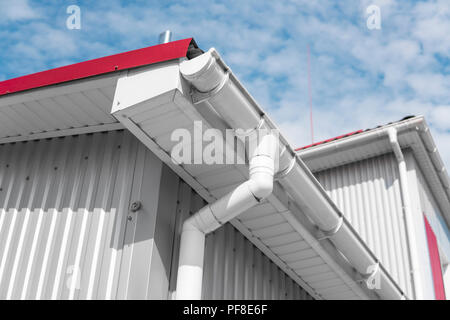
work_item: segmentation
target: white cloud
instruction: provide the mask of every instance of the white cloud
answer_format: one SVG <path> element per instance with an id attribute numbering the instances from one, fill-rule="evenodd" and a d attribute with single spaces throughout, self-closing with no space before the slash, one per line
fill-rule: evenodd
<path id="1" fill-rule="evenodd" d="M 311 46 L 311 71 L 315 134 L 316 141 L 359 129 L 367 128 L 397 120 L 409 114 L 424 114 L 435 131 L 435 138 L 449 169 L 450 165 L 449 139 L 450 135 L 450 116 L 448 109 L 450 102 L 450 65 L 444 59 L 450 59 L 450 5 L 449 0 L 411 1 L 389 0 L 363 0 L 354 5 L 330 0 L 316 1 L 305 0 L 263 1 L 258 0 L 214 2 L 208 0 L 167 2 L 133 3 L 111 0 L 106 3 L 98 2 L 81 3 L 82 17 L 82 30 L 76 32 L 64 30 L 65 11 L 49 13 L 52 9 L 36 2 L 31 5 L 25 1 L 17 1 L 17 9 L 8 8 L 9 15 L 15 19 L 36 18 L 36 12 L 45 12 L 48 20 L 18 26 L 17 31 L 0 29 L 0 37 L 9 45 L 2 58 L 8 61 L 8 72 L 28 72 L 69 61 L 77 61 L 154 44 L 160 31 L 171 29 L 176 39 L 194 36 L 202 48 L 216 47 L 250 92 L 284 130 L 293 142 L 299 146 L 310 143 L 306 47 Z M 382 29 L 375 31 L 367 30 L 365 9 L 370 3 L 381 7 Z M 0 8 L 10 2 L 0 0 Z M 25 63 L 16 57 L 24 57 Z"/>
<path id="2" fill-rule="evenodd" d="M 448 131 L 449 129 L 450 115 L 450 105 L 446 105 L 448 106 L 433 106 L 430 110 L 430 114 L 428 118 L 429 123 L 436 129 L 442 131 Z M 449 149 L 450 144 L 447 144 L 447 147 L 444 149 Z"/>
<path id="3" fill-rule="evenodd" d="M 39 16 L 38 11 L 29 4 L 27 0 L 0 0 L 0 10 L 2 18 L 1 17 L 0 21 L 13 21 L 31 19 L 37 18 Z"/>
<path id="4" fill-rule="evenodd" d="M 449 98 L 450 86 L 450 77 L 441 74 L 435 73 L 415 73 L 407 76 L 406 79 L 407 83 L 415 90 L 416 94 L 426 98 L 433 99 L 444 97 Z"/>

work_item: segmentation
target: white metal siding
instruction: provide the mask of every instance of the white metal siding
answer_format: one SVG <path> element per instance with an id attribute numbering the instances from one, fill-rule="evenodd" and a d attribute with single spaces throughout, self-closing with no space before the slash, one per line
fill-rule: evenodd
<path id="1" fill-rule="evenodd" d="M 381 156 L 371 158 L 315 173 L 316 177 L 330 196 L 382 263 L 405 292 L 410 296 L 412 292 L 410 276 L 410 269 L 405 226 L 403 216 L 397 162 L 393 154 L 386 154 Z"/>
<path id="2" fill-rule="evenodd" d="M 138 143 L 131 135 L 116 131 L 102 134 L 74 136 L 22 143 L 0 145 L 0 298 L 33 299 L 114 298 L 120 262 L 121 234 L 126 220 L 123 216 L 129 205 L 131 182 Z"/>
<path id="3" fill-rule="evenodd" d="M 0 299 L 167 299 L 176 274 L 170 274 L 176 264 L 178 240 L 173 234 L 181 224 L 180 204 L 178 190 L 184 190 L 189 196 L 188 213 L 205 204 L 201 198 L 130 133 L 124 130 L 0 145 Z M 205 298 L 310 298 L 305 291 L 276 266 L 230 224 L 207 237 L 207 252 L 205 262 Z M 130 203 L 137 200 L 143 203 L 142 209 L 136 213 L 129 212 Z M 229 236 L 236 242 L 232 249 Z"/>
<path id="4" fill-rule="evenodd" d="M 258 249 L 230 224 L 226 225 L 208 236 L 206 242 L 206 256 L 203 292 L 203 298 L 208 299 L 269 299 L 282 300 L 286 299 L 307 300 L 312 299 L 311 296 L 272 262 Z"/>

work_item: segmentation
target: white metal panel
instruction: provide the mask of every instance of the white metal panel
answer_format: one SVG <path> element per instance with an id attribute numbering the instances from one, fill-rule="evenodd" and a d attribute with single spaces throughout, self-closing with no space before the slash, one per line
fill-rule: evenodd
<path id="1" fill-rule="evenodd" d="M 411 296 L 410 266 L 409 262 L 405 226 L 403 218 L 401 196 L 399 187 L 397 162 L 393 154 L 387 154 L 375 157 L 315 173 L 316 177 L 333 200 L 373 251 L 405 292 Z"/>
<path id="2" fill-rule="evenodd" d="M 112 299 L 116 298 L 149 297 L 146 287 L 144 293 L 137 284 L 149 282 L 144 276 L 149 273 L 152 260 L 153 237 L 162 163 L 136 139 L 128 131 L 109 132 L 0 145 L 0 299 Z M 131 197 L 141 197 L 140 192 L 145 192 L 144 208 L 137 217 L 129 211 Z"/>
<path id="3" fill-rule="evenodd" d="M 203 294 L 203 299 L 282 299 L 309 300 L 313 298 L 296 283 L 230 224 L 226 224 L 224 227 L 207 236 L 206 244 L 205 267 Z"/>

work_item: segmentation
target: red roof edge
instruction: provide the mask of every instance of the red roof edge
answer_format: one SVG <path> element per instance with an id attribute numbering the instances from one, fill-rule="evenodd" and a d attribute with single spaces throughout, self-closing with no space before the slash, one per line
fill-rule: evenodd
<path id="1" fill-rule="evenodd" d="M 327 143 L 344 138 L 350 136 L 361 133 L 364 131 L 362 130 L 358 130 L 356 131 L 342 135 L 332 138 L 315 143 L 302 147 L 295 149 L 295 151 L 299 151 L 302 150 L 316 146 Z"/>
<path id="2" fill-rule="evenodd" d="M 112 55 L 44 71 L 19 77 L 0 82 L 0 96 L 46 86 L 89 77 L 107 73 L 141 66 L 186 57 L 189 45 L 193 39 L 189 38 L 180 40 Z"/>

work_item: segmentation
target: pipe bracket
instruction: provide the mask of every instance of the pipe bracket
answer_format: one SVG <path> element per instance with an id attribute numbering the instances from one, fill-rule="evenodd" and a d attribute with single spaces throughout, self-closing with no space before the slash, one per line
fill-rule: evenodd
<path id="1" fill-rule="evenodd" d="M 243 133 L 239 133 L 235 132 L 235 135 L 240 137 L 243 138 L 247 137 L 254 133 L 254 132 L 259 130 L 264 126 L 265 122 L 265 121 L 264 117 L 261 117 L 259 122 L 258 124 L 255 128 L 251 129 L 247 132 Z"/>
<path id="2" fill-rule="evenodd" d="M 343 224 L 344 218 L 343 220 L 343 216 L 340 216 L 339 219 L 338 224 L 333 229 L 326 231 L 319 229 L 319 231 L 321 235 L 316 239 L 319 241 L 331 238 L 333 236 L 339 231 Z"/>
<path id="3" fill-rule="evenodd" d="M 380 264 L 378 260 L 377 262 L 369 267 L 371 270 L 366 274 L 361 274 L 360 272 L 358 277 L 357 282 L 361 283 L 365 283 L 369 289 L 379 289 L 379 283 L 377 283 L 377 275 L 380 271 Z"/>

